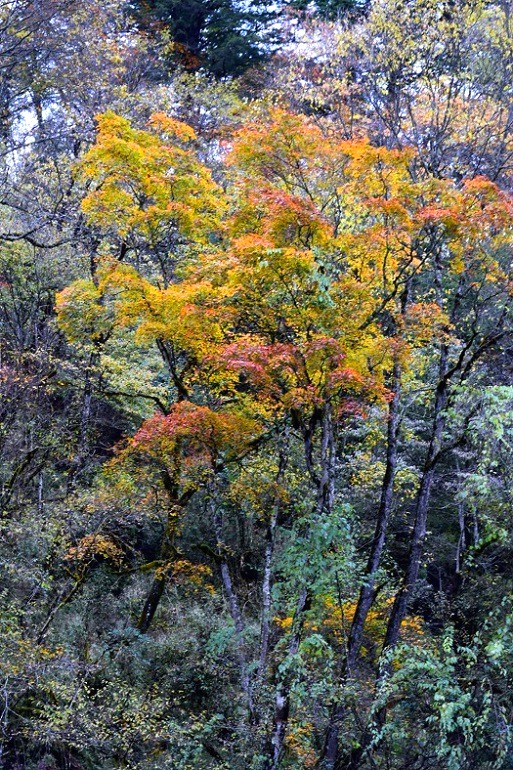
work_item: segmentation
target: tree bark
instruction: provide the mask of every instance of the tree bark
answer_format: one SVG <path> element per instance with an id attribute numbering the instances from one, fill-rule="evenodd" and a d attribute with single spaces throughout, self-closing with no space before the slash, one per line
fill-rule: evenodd
<path id="1" fill-rule="evenodd" d="M 409 603 L 417 581 L 426 537 L 430 496 L 436 467 L 442 448 L 442 437 L 446 419 L 445 410 L 447 403 L 450 378 L 448 374 L 448 345 L 443 341 L 440 347 L 438 386 L 436 390 L 431 434 L 415 508 L 415 517 L 407 565 L 402 585 L 395 599 L 386 632 L 383 646 L 384 650 L 392 648 L 397 644 L 401 625 L 406 615 Z M 346 766 L 348 770 L 358 770 L 361 766 L 361 762 L 370 745 L 371 735 L 367 732 L 360 746 L 353 750 Z M 383 727 L 386 717 L 386 707 L 382 707 L 377 713 L 374 721 L 378 729 Z M 386 666 L 379 674 L 376 684 L 378 688 L 388 670 Z"/>
<path id="2" fill-rule="evenodd" d="M 311 476 L 317 486 L 316 504 L 313 513 L 313 520 L 318 520 L 325 514 L 332 510 L 334 497 L 335 471 L 335 432 L 331 404 L 327 403 L 324 407 L 321 418 L 320 473 L 316 474 L 313 465 L 313 437 L 316 425 L 312 420 L 304 434 L 305 461 Z M 280 678 L 277 685 L 274 708 L 273 726 L 266 750 L 267 757 L 263 770 L 277 770 L 281 760 L 289 721 L 291 694 L 293 681 L 291 667 L 287 666 L 285 673 Z M 296 605 L 292 627 L 292 633 L 287 652 L 287 659 L 292 659 L 298 652 L 304 625 L 305 615 L 311 603 L 311 597 L 308 585 L 302 585 Z"/>
<path id="3" fill-rule="evenodd" d="M 399 409 L 401 390 L 401 368 L 396 360 L 392 375 L 392 388 L 393 396 L 389 406 L 387 432 L 387 443 L 386 464 L 375 531 L 365 572 L 365 577 L 360 593 L 348 638 L 346 654 L 341 668 L 340 683 L 342 687 L 352 675 L 362 643 L 364 626 L 369 612 L 375 599 L 375 580 L 381 561 L 393 505 L 393 486 L 397 466 L 398 448 Z M 339 750 L 338 746 L 340 727 L 346 713 L 345 703 L 337 702 L 332 708 L 320 761 L 320 765 L 327 770 L 333 770 L 338 760 Z"/>
<path id="4" fill-rule="evenodd" d="M 264 770 L 277 770 L 281 761 L 288 724 L 290 709 L 290 695 L 292 684 L 292 673 L 289 666 L 281 678 L 276 689 L 273 723 L 273 727 L 269 742 Z M 293 629 L 287 652 L 288 660 L 292 659 L 298 653 L 304 622 L 304 615 L 310 604 L 310 598 L 308 588 L 303 586 L 297 603 L 293 623 Z"/>
<path id="5" fill-rule="evenodd" d="M 447 402 L 449 382 L 447 376 L 448 348 L 446 344 L 442 343 L 440 352 L 439 371 L 439 381 L 436 393 L 431 436 L 417 499 L 415 514 L 415 520 L 406 572 L 402 587 L 396 597 L 385 635 L 384 648 L 395 646 L 398 639 L 400 626 L 406 614 L 407 607 L 417 580 L 426 536 L 428 511 L 431 491 L 436 466 L 442 446 L 442 436 L 445 423 L 445 409 Z"/>
<path id="6" fill-rule="evenodd" d="M 168 582 L 171 569 L 170 561 L 174 552 L 173 539 L 175 522 L 178 515 L 186 506 L 195 491 L 192 487 L 179 496 L 179 479 L 180 471 L 177 457 L 177 466 L 174 470 L 173 478 L 167 469 L 162 472 L 162 479 L 169 501 L 165 531 L 161 547 L 160 558 L 160 568 L 156 573 L 138 621 L 135 627 L 142 633 L 147 633 L 163 595 L 166 584 Z"/>
<path id="7" fill-rule="evenodd" d="M 253 699 L 252 684 L 250 676 L 244 635 L 245 631 L 245 624 L 236 593 L 234 589 L 226 556 L 226 547 L 223 536 L 223 525 L 221 509 L 217 506 L 213 493 L 211 503 L 212 519 L 217 542 L 217 549 L 220 556 L 220 569 L 223 586 L 228 602 L 231 617 L 234 623 L 236 635 L 237 654 L 239 663 L 241 685 L 246 698 L 251 723 L 255 721 L 255 711 Z"/>
<path id="8" fill-rule="evenodd" d="M 163 571 L 159 577 L 154 577 L 151 587 L 145 602 L 144 606 L 137 623 L 137 628 L 141 633 L 146 634 L 150 626 L 163 595 L 167 580 L 167 572 Z"/>
<path id="9" fill-rule="evenodd" d="M 275 531 L 277 526 L 280 510 L 280 500 L 275 500 L 269 521 L 266 528 L 266 539 L 264 561 L 264 570 L 262 584 L 262 609 L 261 620 L 260 651 L 257 678 L 261 682 L 264 676 L 267 663 L 270 629 L 271 605 L 271 593 L 272 559 L 274 551 L 275 537 Z M 288 458 L 288 439 L 285 448 L 281 451 L 276 479 L 276 484 L 279 486 L 283 478 Z"/>

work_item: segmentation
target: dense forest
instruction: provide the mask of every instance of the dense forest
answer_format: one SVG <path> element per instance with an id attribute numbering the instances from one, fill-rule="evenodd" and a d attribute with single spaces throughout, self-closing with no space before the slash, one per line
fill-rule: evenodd
<path id="1" fill-rule="evenodd" d="M 18 770 L 512 770 L 513 766 L 513 4 L 508 0 L 131 0 L 5 0 L 0 15 L 0 769 Z"/>

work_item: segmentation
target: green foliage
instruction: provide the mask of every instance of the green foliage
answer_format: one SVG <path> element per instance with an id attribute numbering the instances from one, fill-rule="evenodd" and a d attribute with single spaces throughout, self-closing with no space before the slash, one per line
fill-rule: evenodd
<path id="1" fill-rule="evenodd" d="M 417 751 L 434 752 L 438 761 L 451 770 L 480 766 L 484 768 L 502 768 L 510 750 L 512 736 L 507 721 L 502 695 L 511 675 L 510 663 L 512 652 L 511 618 L 507 611 L 508 601 L 504 600 L 499 611 L 495 610 L 488 616 L 481 631 L 470 640 L 467 647 L 455 643 L 454 628 L 448 627 L 438 642 L 420 648 L 405 644 L 399 646 L 384 657 L 383 665 L 392 669 L 385 674 L 378 691 L 376 707 L 391 703 L 390 718 L 384 728 L 375 732 L 373 740 L 389 742 L 395 752 L 413 755 Z M 409 724 L 416 724 L 415 747 L 406 747 L 411 735 Z M 498 724 L 503 725 L 497 734 Z"/>
<path id="2" fill-rule="evenodd" d="M 150 0 L 128 9 L 116 1 L 5 3 L 0 12 L 0 768 L 7 770 L 329 770 L 508 770 L 513 757 L 513 530 L 512 247 L 513 243 L 511 37 L 508 4 L 394 0 L 263 3 L 258 0 Z"/>
<path id="3" fill-rule="evenodd" d="M 364 14 L 369 10 L 370 0 L 316 0 L 313 3 L 308 0 L 292 0 L 291 5 L 294 8 L 303 11 L 307 10 L 311 11 L 323 19 L 334 21 L 353 20 Z"/>
<path id="4" fill-rule="evenodd" d="M 174 57 L 188 69 L 203 68 L 218 78 L 240 75 L 249 67 L 260 62 L 268 55 L 275 38 L 270 22 L 277 16 L 267 3 L 256 0 L 245 2 L 238 0 L 197 0 L 188 3 L 181 0 L 146 0 L 139 3 L 135 12 L 142 26 L 151 29 L 152 22 L 159 21 L 170 35 Z"/>

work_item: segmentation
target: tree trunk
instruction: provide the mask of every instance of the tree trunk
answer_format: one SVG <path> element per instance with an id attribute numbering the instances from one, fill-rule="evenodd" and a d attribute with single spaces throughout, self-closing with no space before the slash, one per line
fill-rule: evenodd
<path id="1" fill-rule="evenodd" d="M 259 662 L 257 678 L 260 683 L 264 676 L 267 663 L 270 629 L 271 605 L 271 591 L 272 559 L 274 550 L 275 538 L 275 532 L 278 521 L 280 509 L 280 502 L 276 499 L 266 530 L 266 540 L 264 560 L 264 570 L 262 584 L 262 606 Z M 279 486 L 283 478 L 288 458 L 288 439 L 285 448 L 281 451 L 277 475 L 276 476 L 276 484 Z"/>
<path id="2" fill-rule="evenodd" d="M 220 556 L 220 569 L 223 586 L 228 602 L 231 617 L 234 623 L 236 634 L 236 641 L 241 683 L 246 699 L 251 723 L 255 721 L 255 712 L 253 700 L 252 684 L 249 673 L 245 639 L 245 624 L 236 593 L 234 589 L 226 556 L 226 547 L 223 536 L 223 526 L 221 510 L 216 505 L 215 497 L 212 493 L 211 502 L 212 517 L 217 543 L 217 549 Z"/>
<path id="3" fill-rule="evenodd" d="M 165 587 L 167 580 L 167 572 L 163 571 L 159 577 L 154 577 L 150 590 L 137 624 L 137 628 L 141 633 L 146 634 L 149 628 L 159 604 L 164 592 Z"/>
<path id="4" fill-rule="evenodd" d="M 333 507 L 335 475 L 335 434 L 331 404 L 327 403 L 323 410 L 321 419 L 320 474 L 316 474 L 313 467 L 313 449 L 312 440 L 316 425 L 312 422 L 304 432 L 305 460 L 310 473 L 317 486 L 316 504 L 313 513 L 314 521 L 319 519 L 326 513 L 330 513 Z M 267 757 L 263 770 L 276 770 L 281 760 L 289 720 L 291 692 L 293 683 L 292 672 L 290 666 L 279 680 L 276 691 L 272 731 L 267 747 Z M 292 626 L 292 635 L 288 645 L 287 658 L 293 658 L 298 652 L 304 624 L 305 614 L 311 603 L 311 596 L 307 585 L 303 585 L 298 598 Z"/>
<path id="5" fill-rule="evenodd" d="M 261 621 L 260 650 L 258 672 L 258 680 L 262 680 L 266 669 L 268 652 L 270 627 L 271 599 L 271 565 L 274 548 L 274 538 L 278 515 L 278 506 L 275 506 L 266 530 L 266 541 L 264 561 L 264 571 L 262 583 L 262 608 Z"/>
<path id="6" fill-rule="evenodd" d="M 399 363 L 395 361 L 392 377 L 392 387 L 393 397 L 390 403 L 388 417 L 386 465 L 375 531 L 366 568 L 364 582 L 362 586 L 349 634 L 345 659 L 342 664 L 340 678 L 342 687 L 352 675 L 362 643 L 364 626 L 375 597 L 375 580 L 380 565 L 387 534 L 393 503 L 393 487 L 397 463 L 398 445 L 399 408 L 401 389 L 401 371 Z M 325 770 L 333 770 L 336 766 L 339 752 L 338 743 L 340 728 L 346 712 L 345 703 L 337 702 L 332 708 L 320 764 Z"/>
<path id="7" fill-rule="evenodd" d="M 290 709 L 290 695 L 292 684 L 292 673 L 289 667 L 279 682 L 276 691 L 272 732 L 268 743 L 267 758 L 263 770 L 277 770 L 281 760 L 288 724 Z M 301 592 L 297 603 L 293 623 L 293 629 L 286 656 L 291 659 L 298 653 L 304 622 L 304 614 L 310 603 L 309 590 L 305 586 Z"/>
<path id="8" fill-rule="evenodd" d="M 403 585 L 396 597 L 388 625 L 384 643 L 384 648 L 396 646 L 399 634 L 400 626 L 405 616 L 409 600 L 417 581 L 426 534 L 428 512 L 431 490 L 436 466 L 442 445 L 442 436 L 445 423 L 445 408 L 447 403 L 448 389 L 447 367 L 448 357 L 448 347 L 444 342 L 441 346 L 439 366 L 439 381 L 436 393 L 431 437 L 425 463 L 415 511 L 415 521 L 407 567 Z"/>
<path id="9" fill-rule="evenodd" d="M 445 419 L 445 408 L 447 404 L 449 382 L 448 371 L 448 345 L 443 341 L 440 349 L 438 385 L 436 391 L 431 434 L 415 509 L 415 519 L 407 565 L 402 586 L 395 599 L 385 636 L 383 649 L 393 648 L 397 643 L 402 622 L 405 618 L 410 600 L 418 578 L 426 534 L 430 496 L 437 462 L 440 456 Z M 362 758 L 369 748 L 371 735 L 367 732 L 361 745 L 352 751 L 349 761 L 346 766 L 347 770 L 358 770 L 361 766 Z M 386 717 L 386 707 L 382 707 L 377 713 L 374 721 L 378 729 L 383 727 Z M 386 668 L 381 671 L 376 683 L 377 688 L 387 672 Z"/>
<path id="10" fill-rule="evenodd" d="M 179 484 L 180 470 L 177 450 L 176 465 L 172 477 L 168 470 L 162 471 L 162 480 L 169 499 L 166 525 L 162 543 L 159 561 L 161 566 L 156 573 L 142 611 L 136 626 L 141 633 L 147 633 L 156 611 L 162 598 L 171 567 L 170 561 L 175 551 L 173 541 L 176 520 L 191 498 L 195 491 L 192 487 L 179 496 Z"/>

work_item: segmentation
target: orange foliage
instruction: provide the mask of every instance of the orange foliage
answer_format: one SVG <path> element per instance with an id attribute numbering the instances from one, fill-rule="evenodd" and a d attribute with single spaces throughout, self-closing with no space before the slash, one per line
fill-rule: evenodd
<path id="1" fill-rule="evenodd" d="M 412 351 L 435 337 L 453 334 L 444 303 L 423 291 L 403 302 L 407 284 L 433 285 L 434 260 L 442 247 L 446 283 L 510 280 L 500 268 L 495 251 L 509 236 L 513 211 L 511 200 L 490 181 L 479 177 L 458 188 L 453 182 L 410 173 L 415 152 L 374 147 L 366 140 L 340 141 L 309 119 L 275 108 L 262 120 L 253 120 L 235 135 L 226 163 L 231 182 L 226 193 L 215 184 L 208 169 L 195 157 L 193 129 L 160 113 L 151 118 L 148 131 L 135 130 L 126 120 L 110 113 L 98 118 L 98 139 L 83 161 L 79 171 L 92 186 L 82 205 L 89 220 L 118 239 L 133 234 L 155 245 L 169 226 L 190 249 L 165 287 L 129 264 L 104 259 L 94 284 L 83 280 L 59 295 L 59 322 L 71 339 L 89 334 L 93 340 L 102 339 L 112 329 L 132 329 L 138 345 L 158 344 L 171 371 L 171 392 L 180 403 L 146 421 L 131 441 L 124 456 L 137 454 L 160 464 L 177 464 L 189 485 L 193 476 L 210 472 L 217 461 L 232 461 L 251 449 L 273 422 L 289 414 L 301 423 L 329 402 L 338 421 L 363 412 L 370 401 L 387 401 L 386 376 L 398 358 L 406 368 L 413 359 Z"/>

